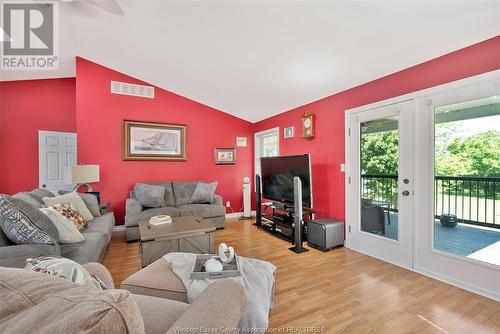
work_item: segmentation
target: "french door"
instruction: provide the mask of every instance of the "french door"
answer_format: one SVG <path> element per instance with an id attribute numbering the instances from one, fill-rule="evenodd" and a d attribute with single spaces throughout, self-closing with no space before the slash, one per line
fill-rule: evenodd
<path id="1" fill-rule="evenodd" d="M 413 130 L 414 106 L 412 100 L 400 103 L 350 114 L 347 120 L 349 128 L 347 142 L 348 156 L 348 197 L 349 247 L 360 252 L 409 269 L 413 267 Z"/>

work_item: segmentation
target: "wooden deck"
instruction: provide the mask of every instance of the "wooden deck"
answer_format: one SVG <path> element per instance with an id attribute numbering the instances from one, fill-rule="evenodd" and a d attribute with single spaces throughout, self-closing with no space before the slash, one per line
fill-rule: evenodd
<path id="1" fill-rule="evenodd" d="M 228 220 L 225 229 L 216 231 L 216 243 L 224 242 L 234 246 L 238 255 L 262 259 L 274 263 L 277 267 L 275 307 L 270 313 L 270 333 L 390 333 L 451 333 L 480 333 L 485 334 L 500 333 L 500 303 L 356 252 L 341 248 L 325 253 L 312 249 L 308 253 L 296 254 L 288 250 L 290 244 L 256 228 L 251 221 Z M 117 284 L 140 268 L 138 243 L 126 244 L 124 232 L 117 232 L 113 237 L 103 263 L 111 270 Z"/>
<path id="2" fill-rule="evenodd" d="M 461 256 L 466 256 L 485 248 L 500 241 L 500 229 L 496 231 L 490 228 L 477 227 L 472 225 L 459 224 L 453 228 L 443 227 L 437 219 L 435 222 L 435 237 L 434 241 L 436 249 L 446 252 Z M 386 213 L 386 219 L 385 226 L 386 236 L 393 239 L 397 239 L 398 227 L 398 218 L 397 214 L 391 213 L 390 225 L 388 222 Z"/>

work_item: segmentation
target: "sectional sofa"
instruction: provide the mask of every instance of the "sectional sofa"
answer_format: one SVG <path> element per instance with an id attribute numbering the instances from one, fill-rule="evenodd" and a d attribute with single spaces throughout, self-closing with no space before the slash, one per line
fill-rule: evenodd
<path id="1" fill-rule="evenodd" d="M 9 240 L 0 227 L 0 266 L 9 267 L 24 267 L 26 258 L 30 258 L 46 255 L 55 255 L 65 257 L 73 260 L 81 264 L 89 262 L 101 262 L 112 235 L 113 229 L 115 225 L 115 217 L 111 212 L 97 217 L 88 222 L 88 226 L 80 231 L 84 237 L 85 241 L 76 243 L 60 244 L 55 239 L 53 244 L 15 244 Z M 27 211 L 31 208 L 38 210 L 43 204 L 42 198 L 55 196 L 50 192 L 43 189 L 36 189 L 30 192 L 20 192 L 12 196 L 21 201 L 16 201 L 21 206 L 26 206 L 21 211 Z"/>

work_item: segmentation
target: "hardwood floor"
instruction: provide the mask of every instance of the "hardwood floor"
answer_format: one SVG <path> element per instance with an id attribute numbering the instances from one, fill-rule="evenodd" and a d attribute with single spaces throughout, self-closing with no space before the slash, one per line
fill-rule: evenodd
<path id="1" fill-rule="evenodd" d="M 500 303 L 353 251 L 343 248 L 324 253 L 314 250 L 298 255 L 288 250 L 290 244 L 256 228 L 251 220 L 228 220 L 225 229 L 216 231 L 216 245 L 221 242 L 234 246 L 238 255 L 257 258 L 272 262 L 278 267 L 274 308 L 270 313 L 270 328 L 291 333 L 290 326 L 299 326 L 303 333 L 317 333 L 322 330 L 334 333 L 500 333 Z M 126 244 L 124 232 L 115 232 L 103 262 L 112 273 L 117 286 L 128 276 L 141 268 L 137 243 Z"/>

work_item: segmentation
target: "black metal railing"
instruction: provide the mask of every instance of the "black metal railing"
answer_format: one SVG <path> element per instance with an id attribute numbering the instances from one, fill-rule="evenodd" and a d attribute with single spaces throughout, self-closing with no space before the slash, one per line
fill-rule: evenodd
<path id="1" fill-rule="evenodd" d="M 500 214 L 500 177 L 473 177 L 465 176 L 461 177 L 447 176 L 436 176 L 434 184 L 434 199 L 435 215 L 437 219 L 443 214 L 454 214 L 462 223 L 500 228 L 500 222 L 497 216 Z M 372 199 L 372 200 L 389 203 L 391 210 L 397 211 L 398 205 L 398 177 L 395 175 L 367 175 L 361 176 L 361 190 L 362 198 Z"/>

